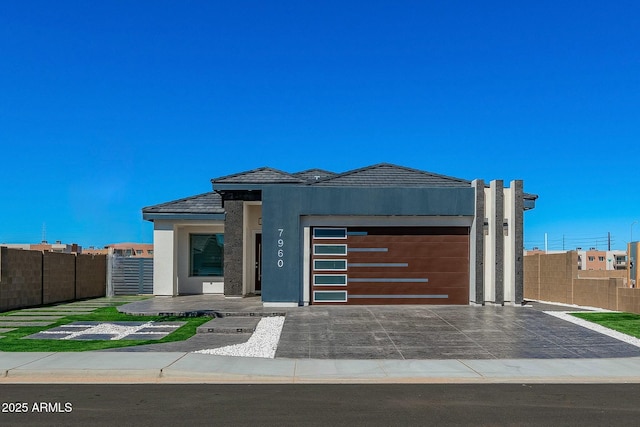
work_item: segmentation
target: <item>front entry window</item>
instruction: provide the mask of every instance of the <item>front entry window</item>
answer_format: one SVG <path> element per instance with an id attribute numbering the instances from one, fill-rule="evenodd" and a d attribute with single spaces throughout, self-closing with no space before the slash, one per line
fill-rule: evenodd
<path id="1" fill-rule="evenodd" d="M 190 276 L 207 276 L 222 277 L 224 272 L 223 268 L 224 260 L 224 234 L 220 233 L 216 234 L 190 234 Z"/>

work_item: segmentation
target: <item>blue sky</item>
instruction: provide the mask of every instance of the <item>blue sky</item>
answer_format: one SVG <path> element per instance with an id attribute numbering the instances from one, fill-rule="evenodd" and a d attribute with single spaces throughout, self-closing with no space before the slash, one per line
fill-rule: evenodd
<path id="1" fill-rule="evenodd" d="M 291 172 L 316 167 L 342 172 L 382 161 L 468 179 L 524 179 L 525 191 L 540 195 L 536 209 L 525 214 L 525 246 L 542 246 L 547 232 L 551 250 L 578 246 L 606 246 L 604 239 L 610 231 L 614 249 L 625 247 L 634 221 L 640 218 L 640 5 L 634 1 L 485 1 L 125 1 L 100 2 L 8 0 L 0 3 L 0 243 L 39 243 L 45 223 L 47 239 L 94 246 L 123 241 L 152 242 L 152 224 L 142 221 L 141 207 L 209 191 L 211 178 L 266 165 Z M 640 237 L 640 223 L 633 226 L 634 240 Z"/>

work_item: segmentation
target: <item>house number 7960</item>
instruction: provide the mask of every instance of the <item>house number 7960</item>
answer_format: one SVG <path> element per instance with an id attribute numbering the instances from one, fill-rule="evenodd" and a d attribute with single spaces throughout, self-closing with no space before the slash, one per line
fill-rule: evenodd
<path id="1" fill-rule="evenodd" d="M 277 265 L 280 269 L 284 266 L 284 259 L 283 261 L 284 253 L 284 242 L 283 235 L 284 229 L 279 227 L 278 232 L 278 237 L 277 244 L 278 248 L 277 253 Z"/>

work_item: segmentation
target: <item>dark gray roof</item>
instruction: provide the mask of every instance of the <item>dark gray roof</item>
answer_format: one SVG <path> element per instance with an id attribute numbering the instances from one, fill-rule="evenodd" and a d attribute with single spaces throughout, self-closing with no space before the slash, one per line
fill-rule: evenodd
<path id="1" fill-rule="evenodd" d="M 212 192 L 202 194 L 193 196 L 160 204 L 143 208 L 143 214 L 169 214 L 173 213 L 204 214 L 211 214 L 224 213 L 221 196 L 218 193 Z"/>
<path id="2" fill-rule="evenodd" d="M 261 168 L 234 174 L 212 179 L 211 182 L 214 184 L 218 183 L 231 184 L 257 184 L 280 183 L 291 183 L 302 184 L 307 182 L 303 179 L 295 176 L 286 172 L 267 167 L 261 167 Z"/>
<path id="3" fill-rule="evenodd" d="M 333 172 L 321 169 L 309 169 L 292 174 L 296 177 L 303 179 L 308 182 L 313 182 L 331 177 L 338 175 Z"/>
<path id="4" fill-rule="evenodd" d="M 410 168 L 387 163 L 378 164 L 350 171 L 312 183 L 312 185 L 321 186 L 355 186 L 378 187 L 396 187 L 415 186 L 438 187 L 468 187 L 471 185 L 470 181 L 446 176 Z"/>

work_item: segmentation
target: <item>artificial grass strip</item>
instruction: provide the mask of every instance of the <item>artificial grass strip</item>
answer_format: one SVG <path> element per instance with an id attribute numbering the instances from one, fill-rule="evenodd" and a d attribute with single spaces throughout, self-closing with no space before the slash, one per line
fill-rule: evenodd
<path id="1" fill-rule="evenodd" d="M 597 324 L 633 337 L 640 338 L 640 315 L 631 313 L 589 312 L 580 312 L 578 313 L 570 313 L 574 316 Z"/>
<path id="2" fill-rule="evenodd" d="M 68 315 L 52 324 L 42 327 L 19 327 L 12 331 L 3 333 L 4 338 L 0 338 L 0 351 L 11 352 L 69 352 L 98 350 L 127 347 L 148 344 L 154 344 L 186 340 L 195 334 L 197 327 L 210 320 L 210 317 L 147 316 L 130 315 L 118 312 L 115 307 L 97 308 L 94 312 L 88 314 Z M 99 321 L 103 322 L 126 321 L 153 321 L 157 323 L 179 321 L 185 321 L 185 324 L 162 339 L 156 340 L 82 340 L 24 339 L 24 337 L 59 326 L 77 321 Z"/>

